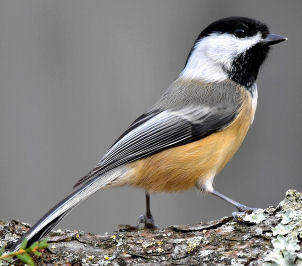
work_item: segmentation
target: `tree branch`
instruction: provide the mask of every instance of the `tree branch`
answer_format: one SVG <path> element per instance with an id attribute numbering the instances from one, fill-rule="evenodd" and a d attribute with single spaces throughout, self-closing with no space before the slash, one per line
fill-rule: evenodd
<path id="1" fill-rule="evenodd" d="M 302 264 L 302 256 L 300 252 L 302 235 L 302 194 L 294 190 L 288 190 L 284 200 L 276 207 L 255 211 L 251 214 L 238 215 L 238 221 L 231 217 L 226 217 L 207 223 L 192 225 L 176 225 L 166 228 L 154 230 L 140 230 L 128 225 L 120 226 L 119 230 L 110 235 L 95 235 L 79 231 L 59 230 L 52 232 L 48 237 L 49 247 L 43 251 L 42 256 L 34 258 L 37 265 L 48 264 L 83 265 L 131 265 L 154 264 L 169 265 L 173 264 L 184 265 L 217 264 L 230 265 L 274 265 L 278 264 L 289 265 Z M 4 245 L 9 246 L 30 227 L 26 224 L 14 220 L 10 222 L 0 221 L 0 248 Z"/>

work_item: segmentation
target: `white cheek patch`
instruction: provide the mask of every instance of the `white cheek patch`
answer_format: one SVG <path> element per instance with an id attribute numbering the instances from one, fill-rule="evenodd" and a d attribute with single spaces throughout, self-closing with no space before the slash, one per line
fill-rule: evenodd
<path id="1" fill-rule="evenodd" d="M 231 34 L 226 33 L 222 34 L 214 33 L 197 42 L 185 68 L 180 75 L 180 77 L 192 79 L 201 79 L 210 82 L 217 82 L 222 81 L 228 78 L 228 76 L 224 69 L 229 69 L 233 61 L 239 54 L 243 53 L 253 46 L 261 40 L 261 34 L 259 33 L 255 36 L 243 38 L 238 38 Z"/>
<path id="2" fill-rule="evenodd" d="M 234 58 L 238 56 L 239 54 L 243 53 L 253 46 L 261 40 L 261 34 L 259 33 L 255 36 L 243 38 L 238 38 L 231 34 L 220 34 L 214 33 L 202 40 L 206 42 L 205 49 L 205 55 L 214 61 L 222 64 L 229 69 Z"/>
<path id="3" fill-rule="evenodd" d="M 222 81 L 228 78 L 228 76 L 225 72 L 222 67 L 219 63 L 214 61 L 206 54 L 207 48 L 207 42 L 204 38 L 202 41 L 196 44 L 194 49 L 188 61 L 186 66 L 180 75 L 181 78 L 192 79 L 198 79 L 203 80 L 209 82 Z"/>

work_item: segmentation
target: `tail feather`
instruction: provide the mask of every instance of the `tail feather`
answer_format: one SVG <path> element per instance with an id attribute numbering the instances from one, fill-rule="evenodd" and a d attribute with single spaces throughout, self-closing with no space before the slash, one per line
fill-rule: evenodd
<path id="1" fill-rule="evenodd" d="M 77 181 L 75 185 L 73 187 L 74 189 L 78 187 L 84 183 L 91 178 L 92 178 L 97 175 L 101 173 L 99 173 L 101 169 L 100 168 L 100 167 L 96 167 L 93 169 L 83 177 Z"/>
<path id="2" fill-rule="evenodd" d="M 125 167 L 121 166 L 102 175 L 96 177 L 72 193 L 46 213 L 40 220 L 19 239 L 10 250 L 11 252 L 19 250 L 21 244 L 25 238 L 28 240 L 28 246 L 44 237 L 75 207 L 82 201 L 100 189 L 104 187 L 123 175 L 126 171 Z"/>
<path id="3" fill-rule="evenodd" d="M 66 212 L 64 213 L 53 220 L 48 224 L 42 228 L 34 235 L 28 240 L 27 246 L 29 246 L 35 242 L 38 241 L 45 236 L 68 214 L 68 212 Z M 19 243 L 21 244 L 25 238 L 27 238 L 26 234 L 24 234 L 18 241 L 13 248 L 14 249 L 16 250 L 19 249 Z"/>

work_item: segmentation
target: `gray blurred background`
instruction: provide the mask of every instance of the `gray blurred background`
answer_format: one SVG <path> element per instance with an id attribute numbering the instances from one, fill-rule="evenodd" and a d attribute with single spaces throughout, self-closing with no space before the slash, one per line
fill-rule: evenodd
<path id="1" fill-rule="evenodd" d="M 216 19 L 232 15 L 242 15 L 256 18 L 268 23 L 272 32 L 287 35 L 289 41 L 276 46 L 263 67 L 258 80 L 259 98 L 255 121 L 243 145 L 230 163 L 215 180 L 215 189 L 239 201 L 253 207 L 265 207 L 278 203 L 288 188 L 301 189 L 302 119 L 302 66 L 301 1 L 261 0 L 253 1 L 185 0 L 111 0 L 103 1 L 47 0 L 28 1 L 4 0 L 0 2 L 0 208 L 0 218 L 8 220 L 15 218 L 31 223 L 35 222 L 56 203 L 72 191 L 73 184 L 91 169 L 115 140 L 132 121 L 152 105 L 181 71 L 188 53 L 196 37 L 203 28 Z M 144 192 L 138 189 L 122 188 L 100 191 L 80 205 L 60 224 L 59 228 L 75 228 L 97 233 L 115 230 L 118 224 L 136 224 L 137 217 L 144 212 Z M 195 190 L 182 193 L 154 195 L 151 199 L 153 214 L 159 226 L 204 221 L 231 214 L 234 209 L 224 202 L 209 195 L 204 196 Z"/>

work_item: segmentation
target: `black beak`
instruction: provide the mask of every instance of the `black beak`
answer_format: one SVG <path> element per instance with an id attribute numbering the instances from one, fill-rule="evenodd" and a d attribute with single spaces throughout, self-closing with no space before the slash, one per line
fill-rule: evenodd
<path id="1" fill-rule="evenodd" d="M 287 40 L 287 37 L 281 36 L 282 35 L 273 34 L 269 34 L 260 42 L 264 45 L 267 45 L 268 46 L 276 44 Z"/>

